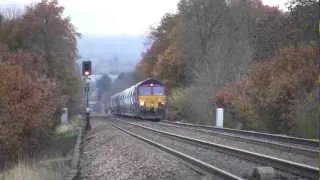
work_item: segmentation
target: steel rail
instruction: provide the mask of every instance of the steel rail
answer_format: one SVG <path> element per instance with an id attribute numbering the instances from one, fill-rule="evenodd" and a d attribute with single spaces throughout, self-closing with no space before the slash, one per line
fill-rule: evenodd
<path id="1" fill-rule="evenodd" d="M 240 136 L 236 134 L 229 133 L 225 133 L 220 131 L 216 131 L 199 128 L 196 128 L 187 126 L 183 126 L 184 128 L 197 131 L 204 133 L 216 135 L 225 137 L 226 138 L 239 140 L 250 143 L 255 144 L 266 146 L 281 150 L 288 151 L 288 152 L 293 151 L 297 153 L 299 153 L 315 158 L 319 157 L 319 151 L 315 149 L 306 148 L 292 145 L 293 144 L 283 144 L 276 142 L 269 141 L 264 139 L 259 139 L 246 136 Z M 157 123 L 164 126 L 168 126 L 178 128 L 182 127 L 180 126 L 175 124 L 159 122 L 161 123 Z"/>
<path id="2" fill-rule="evenodd" d="M 229 180 L 244 180 L 243 178 L 239 177 L 228 172 L 213 166 L 212 165 L 207 163 L 188 155 L 176 150 L 166 146 L 158 143 L 154 141 L 150 140 L 139 135 L 119 127 L 113 123 L 112 124 L 113 126 L 118 129 L 136 138 L 141 140 L 158 148 L 180 158 L 189 163 L 202 169 L 211 174 L 216 175 L 224 179 Z"/>
<path id="3" fill-rule="evenodd" d="M 206 141 L 194 138 L 188 137 L 167 132 L 155 129 L 134 123 L 118 120 L 119 121 L 144 129 L 157 133 L 173 137 L 182 140 L 186 141 L 211 148 L 218 149 L 223 152 L 235 156 L 255 162 L 259 164 L 267 165 L 284 172 L 288 172 L 295 175 L 302 177 L 312 178 L 313 179 L 317 179 L 319 175 L 319 168 L 299 163 L 270 156 L 249 151 L 219 144 Z"/>
<path id="4" fill-rule="evenodd" d="M 295 144 L 308 146 L 316 148 L 319 148 L 320 141 L 316 139 L 310 139 L 295 137 L 277 134 L 272 134 L 260 132 L 251 131 L 234 129 L 228 128 L 220 128 L 213 126 L 209 126 L 197 124 L 184 123 L 180 122 L 174 122 L 165 120 L 161 121 L 167 123 L 181 125 L 185 126 L 203 128 L 205 129 L 217 131 L 229 133 L 238 134 L 255 137 L 260 138 L 264 138 L 272 140 L 280 141 L 286 143 L 290 143 Z"/>

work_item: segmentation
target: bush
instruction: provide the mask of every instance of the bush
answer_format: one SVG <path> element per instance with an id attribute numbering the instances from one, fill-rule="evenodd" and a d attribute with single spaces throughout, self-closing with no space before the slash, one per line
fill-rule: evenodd
<path id="1" fill-rule="evenodd" d="M 171 114 L 173 115 L 175 120 L 186 120 L 190 121 L 190 120 L 194 119 L 195 115 L 194 105 L 193 102 L 194 98 L 193 97 L 192 98 L 194 89 L 192 88 L 184 88 L 186 89 L 180 88 L 176 88 L 178 89 L 173 90 L 170 96 L 169 97 L 168 104 L 169 102 L 169 111 L 174 113 Z"/>
<path id="2" fill-rule="evenodd" d="M 179 89 L 175 89 L 171 94 L 169 97 L 169 108 L 171 111 L 175 111 L 176 113 L 172 114 L 178 118 L 180 118 L 177 120 L 185 120 L 197 123 L 206 124 L 210 123 L 212 119 L 212 104 L 208 97 L 204 94 L 202 90 L 196 87 L 189 87 L 191 88 Z"/>
<path id="3" fill-rule="evenodd" d="M 74 117 L 73 120 L 72 118 L 68 124 L 61 124 L 57 126 L 56 125 L 55 132 L 56 136 L 58 137 L 73 136 L 77 134 L 78 133 L 78 129 L 84 127 L 84 122 L 82 118 L 82 117 L 77 116 L 79 117 Z"/>
<path id="4" fill-rule="evenodd" d="M 0 138 L 1 150 L 6 152 L 10 155 L 14 155 L 28 146 L 37 144 L 37 139 L 42 136 L 45 131 L 53 126 L 52 118 L 57 109 L 62 102 L 57 93 L 56 88 L 53 84 L 48 81 L 39 79 L 35 80 L 31 78 L 31 76 L 24 72 L 22 68 L 18 65 L 0 64 L 0 104 L 1 108 L 0 113 Z"/>
<path id="5" fill-rule="evenodd" d="M 318 111 L 316 103 L 315 91 L 316 87 L 316 81 L 320 74 L 315 61 L 316 57 L 315 49 L 310 47 L 304 47 L 297 49 L 282 49 L 279 55 L 270 62 L 255 64 L 248 73 L 241 81 L 235 82 L 230 86 L 220 90 L 216 97 L 216 102 L 218 106 L 228 108 L 232 113 L 234 120 L 242 123 L 245 128 L 263 130 L 275 133 L 283 133 L 297 135 L 307 137 L 315 137 L 319 124 L 316 124 Z"/>
<path id="6" fill-rule="evenodd" d="M 185 103 L 187 98 L 190 94 L 190 89 L 186 89 L 178 88 L 179 89 L 174 89 L 168 98 L 169 106 L 170 104 L 169 108 L 173 111 L 177 111 L 180 110 Z"/>
<path id="7" fill-rule="evenodd" d="M 295 118 L 294 119 L 294 124 L 296 124 L 296 128 L 294 129 L 293 134 L 299 135 L 304 137 L 317 138 L 319 134 L 319 123 L 320 111 L 319 107 L 318 98 L 316 94 L 317 89 L 316 88 L 310 93 L 306 94 L 306 95 L 299 98 L 295 101 L 294 111 L 293 113 Z"/>

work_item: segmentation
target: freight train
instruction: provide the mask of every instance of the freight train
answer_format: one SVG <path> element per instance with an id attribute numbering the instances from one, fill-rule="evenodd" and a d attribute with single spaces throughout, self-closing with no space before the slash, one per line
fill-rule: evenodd
<path id="1" fill-rule="evenodd" d="M 141 81 L 134 85 L 122 91 L 111 96 L 110 104 L 111 114 L 116 115 L 124 116 L 142 118 L 140 119 L 160 120 L 165 118 L 166 108 L 166 88 L 162 82 L 158 80 L 152 78 L 148 78 L 147 80 Z"/>

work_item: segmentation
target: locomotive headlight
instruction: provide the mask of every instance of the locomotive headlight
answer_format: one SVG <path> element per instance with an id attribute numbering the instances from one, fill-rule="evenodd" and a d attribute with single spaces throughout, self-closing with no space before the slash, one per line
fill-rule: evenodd
<path id="1" fill-rule="evenodd" d="M 140 106 L 144 106 L 145 102 L 144 101 L 140 101 Z"/>
<path id="2" fill-rule="evenodd" d="M 158 104 L 164 105 L 166 103 L 164 101 L 160 100 L 158 100 Z"/>

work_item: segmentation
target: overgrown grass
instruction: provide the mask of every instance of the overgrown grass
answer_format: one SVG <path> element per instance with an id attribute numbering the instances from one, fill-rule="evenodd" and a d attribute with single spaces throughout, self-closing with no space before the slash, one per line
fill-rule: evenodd
<path id="1" fill-rule="evenodd" d="M 81 118 L 73 118 L 69 124 L 62 124 L 57 126 L 55 130 L 52 142 L 57 142 L 43 150 L 41 157 L 33 158 L 26 158 L 22 155 L 17 164 L 12 168 L 0 173 L 0 180 L 62 180 L 68 168 L 68 163 L 65 163 L 69 160 L 63 153 L 63 149 L 56 146 L 63 146 L 66 142 L 65 140 L 77 135 L 78 129 L 82 124 Z M 64 145 L 68 146 L 67 144 Z"/>
<path id="2" fill-rule="evenodd" d="M 57 156 L 57 158 L 48 160 L 46 161 L 37 162 L 34 160 L 20 160 L 18 164 L 13 168 L 4 172 L 0 173 L 0 179 L 3 180 L 62 180 L 64 176 L 65 170 L 65 163 L 62 157 Z"/>
<path id="3" fill-rule="evenodd" d="M 84 122 L 80 119 L 82 118 L 77 117 L 77 118 L 72 118 L 69 124 L 63 124 L 59 125 L 56 127 L 55 136 L 59 138 L 59 137 L 64 136 L 62 137 L 69 136 L 75 136 L 77 134 L 78 130 L 78 128 L 82 127 L 83 123 Z"/>

